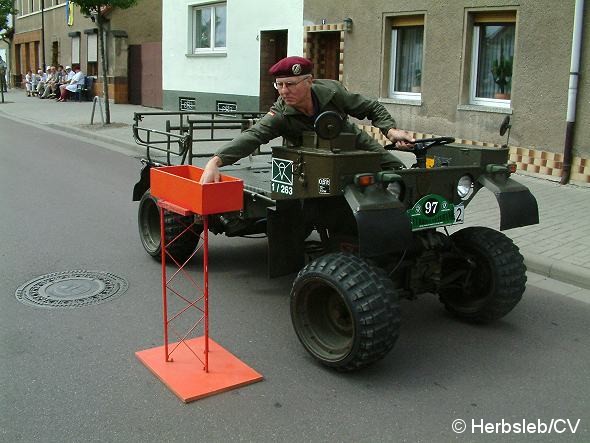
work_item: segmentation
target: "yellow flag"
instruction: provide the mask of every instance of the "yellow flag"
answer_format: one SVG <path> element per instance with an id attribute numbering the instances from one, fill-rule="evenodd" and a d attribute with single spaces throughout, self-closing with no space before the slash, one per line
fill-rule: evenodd
<path id="1" fill-rule="evenodd" d="M 72 4 L 68 1 L 66 6 L 67 12 L 67 25 L 69 26 L 73 26 L 74 20 L 74 11 L 73 4 Z"/>

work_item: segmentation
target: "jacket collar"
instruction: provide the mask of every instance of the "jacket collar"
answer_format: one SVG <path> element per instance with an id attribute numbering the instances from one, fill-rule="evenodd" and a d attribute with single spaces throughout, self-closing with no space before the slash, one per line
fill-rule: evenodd
<path id="1" fill-rule="evenodd" d="M 331 101 L 336 92 L 335 90 L 331 88 L 327 85 L 321 80 L 314 80 L 312 84 L 312 93 L 314 93 L 318 101 L 319 106 L 320 110 L 324 108 L 326 104 Z M 293 107 L 285 104 L 285 108 L 284 115 L 292 115 L 303 114 Z"/>

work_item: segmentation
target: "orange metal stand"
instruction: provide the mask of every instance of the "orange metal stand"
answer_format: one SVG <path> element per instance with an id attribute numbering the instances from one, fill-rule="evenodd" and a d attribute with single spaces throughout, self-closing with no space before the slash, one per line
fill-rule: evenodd
<path id="1" fill-rule="evenodd" d="M 136 352 L 138 359 L 175 394 L 185 403 L 259 381 L 263 379 L 261 375 L 209 338 L 208 238 L 208 214 L 241 209 L 242 187 L 235 184 L 240 181 L 232 177 L 222 176 L 222 183 L 231 183 L 230 187 L 215 187 L 218 183 L 202 185 L 197 183 L 203 170 L 192 166 L 152 168 L 151 174 L 152 194 L 157 197 L 165 195 L 175 201 L 158 200 L 162 246 L 162 293 L 164 345 L 158 347 Z M 199 209 L 203 224 L 202 243 L 188 259 L 181 263 L 167 251 L 169 246 L 195 227 L 195 221 L 187 225 L 183 231 L 174 238 L 166 242 L 164 216 L 166 210 L 184 216 L 192 216 L 193 221 L 195 214 L 186 207 Z M 182 315 L 195 310 L 199 312 L 196 321 L 184 335 L 175 333 L 179 341 L 169 344 L 170 325 Z M 188 263 L 200 250 L 203 256 L 203 291 L 186 270 Z M 197 298 L 182 294 L 171 286 L 172 280 L 183 276 L 196 290 Z M 184 307 L 171 316 L 168 312 L 168 291 L 184 302 Z M 171 260 L 178 269 L 168 279 L 167 272 L 167 257 Z M 203 326 L 204 335 L 196 338 L 188 338 L 199 326 Z M 169 189 L 178 189 L 183 187 L 188 189 L 178 194 L 169 193 Z M 208 205 L 210 199 L 213 203 Z"/>

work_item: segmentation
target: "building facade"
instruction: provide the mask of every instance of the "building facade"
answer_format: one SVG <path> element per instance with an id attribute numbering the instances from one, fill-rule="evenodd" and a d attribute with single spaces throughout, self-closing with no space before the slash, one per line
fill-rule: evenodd
<path id="1" fill-rule="evenodd" d="M 268 108 L 276 97 L 271 78 L 267 75 L 267 70 L 274 62 L 287 55 L 303 55 L 303 0 L 230 0 L 214 3 L 202 0 L 176 0 L 163 4 L 163 82 L 164 110 L 190 109 L 208 111 L 219 109 L 232 109 L 240 111 L 255 111 Z"/>
<path id="2" fill-rule="evenodd" d="M 17 0 L 16 7 L 19 12 L 15 18 L 14 51 L 12 66 L 14 83 L 18 85 L 26 71 L 42 69 L 44 65 L 67 65 L 80 64 L 82 71 L 95 78 L 94 91 L 97 95 L 103 90 L 100 66 L 98 29 L 92 17 L 84 16 L 78 7 L 64 0 Z M 143 45 L 156 44 L 156 49 L 144 57 L 151 61 L 151 53 L 161 54 L 161 8 L 162 0 L 140 0 L 137 5 L 126 10 L 114 9 L 106 9 L 103 13 L 108 20 L 105 35 L 107 62 L 107 73 L 109 88 L 109 97 L 117 103 L 128 103 L 131 96 L 131 102 L 151 106 L 161 107 L 161 64 L 158 59 L 152 67 L 149 81 L 142 82 L 142 76 L 135 71 L 129 72 L 129 53 L 139 54 L 134 60 L 141 70 Z"/>
<path id="3" fill-rule="evenodd" d="M 450 0 L 444 1 L 420 0 L 372 1 L 370 8 L 364 3 L 351 0 L 307 1 L 304 8 L 304 20 L 315 25 L 307 27 L 306 46 L 317 53 L 323 48 L 313 48 L 319 34 L 335 32 L 326 24 L 348 22 L 348 32 L 343 33 L 341 52 L 341 79 L 348 88 L 379 99 L 395 118 L 399 127 L 420 133 L 447 135 L 462 139 L 502 144 L 507 140 L 497 132 L 505 116 L 511 116 L 510 145 L 522 147 L 511 155 L 521 169 L 557 176 L 561 174 L 565 137 L 575 0 L 556 2 L 548 0 Z M 590 182 L 590 125 L 584 123 L 590 115 L 590 79 L 584 74 L 589 72 L 590 33 L 586 32 L 583 37 L 577 106 L 577 114 L 573 142 L 574 163 L 571 177 Z M 586 29 L 590 23 L 587 6 L 582 16 Z"/>

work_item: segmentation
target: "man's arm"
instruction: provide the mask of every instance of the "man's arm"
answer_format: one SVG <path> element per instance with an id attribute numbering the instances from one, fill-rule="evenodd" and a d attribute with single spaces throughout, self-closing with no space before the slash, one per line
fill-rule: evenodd
<path id="1" fill-rule="evenodd" d="M 218 182 L 220 177 L 219 167 L 232 164 L 249 155 L 262 145 L 281 135 L 282 114 L 275 110 L 271 109 L 268 113 L 253 126 L 242 133 L 217 151 L 207 164 L 201 178 L 200 183 Z"/>
<path id="2" fill-rule="evenodd" d="M 361 120 L 366 119 L 371 120 L 372 125 L 380 129 L 383 134 L 398 147 L 402 148 L 407 147 L 415 141 L 408 132 L 397 129 L 395 120 L 389 113 L 382 104 L 376 100 L 368 98 L 360 94 L 350 92 L 342 85 L 338 83 L 340 90 L 335 97 L 340 97 L 340 104 L 345 112 L 350 115 Z"/>

